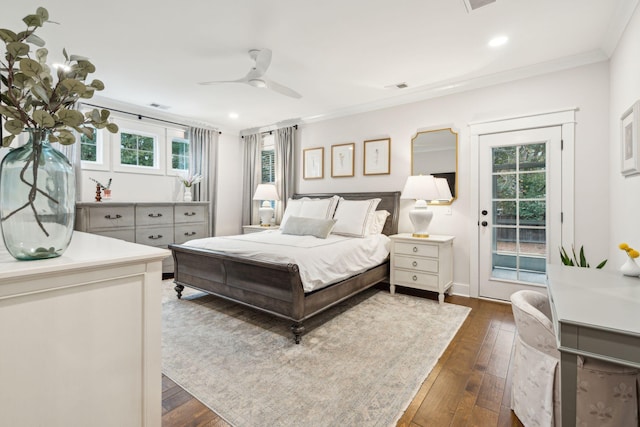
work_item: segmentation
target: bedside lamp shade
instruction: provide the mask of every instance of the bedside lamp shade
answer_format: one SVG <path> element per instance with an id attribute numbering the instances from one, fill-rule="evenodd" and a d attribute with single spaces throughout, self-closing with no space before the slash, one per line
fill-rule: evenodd
<path id="1" fill-rule="evenodd" d="M 274 210 L 271 206 L 270 201 L 275 200 L 275 201 L 280 200 L 276 189 L 275 185 L 271 184 L 259 184 L 253 196 L 253 200 L 262 200 L 263 202 L 259 209 L 259 213 L 261 221 L 261 225 L 266 227 L 270 226 L 272 217 L 273 219 Z"/>
<path id="2" fill-rule="evenodd" d="M 433 211 L 428 210 L 427 201 L 439 200 L 441 196 L 436 183 L 436 179 L 431 175 L 421 175 L 417 176 L 409 176 L 402 192 L 401 198 L 406 199 L 416 199 L 415 207 L 409 212 L 409 216 L 414 228 L 413 237 L 429 237 L 427 230 L 433 216 Z"/>

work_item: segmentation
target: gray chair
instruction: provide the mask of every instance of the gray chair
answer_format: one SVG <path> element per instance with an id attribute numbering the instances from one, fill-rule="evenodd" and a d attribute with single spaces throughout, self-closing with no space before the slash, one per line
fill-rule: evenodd
<path id="1" fill-rule="evenodd" d="M 525 426 L 561 426 L 559 385 L 560 379 L 560 354 L 557 348 L 551 317 L 551 309 L 547 295 L 539 292 L 524 290 L 514 293 L 511 297 L 512 308 L 517 330 L 512 371 L 511 408 Z M 593 359 L 585 359 L 578 356 L 577 390 L 577 425 L 582 427 L 601 426 L 631 427 L 638 426 L 638 409 L 640 404 L 638 398 L 638 370 Z"/>

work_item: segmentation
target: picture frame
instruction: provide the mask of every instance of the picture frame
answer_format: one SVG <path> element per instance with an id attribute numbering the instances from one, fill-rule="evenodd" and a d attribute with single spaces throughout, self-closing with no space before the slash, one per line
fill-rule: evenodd
<path id="1" fill-rule="evenodd" d="M 324 179 L 324 147 L 317 147 L 315 148 L 303 149 L 303 179 L 309 180 L 314 179 Z"/>
<path id="2" fill-rule="evenodd" d="M 364 142 L 363 171 L 363 175 L 386 175 L 390 174 L 391 159 L 390 158 L 391 138 L 382 138 L 384 139 L 366 140 Z"/>
<path id="3" fill-rule="evenodd" d="M 640 142 L 639 127 L 640 121 L 640 100 L 638 100 L 628 109 L 622 114 L 620 123 L 621 133 L 620 139 L 621 141 L 621 171 L 622 175 L 627 176 L 635 175 L 640 173 L 640 168 L 638 162 L 640 147 Z"/>
<path id="4" fill-rule="evenodd" d="M 347 143 L 343 144 L 331 145 L 331 177 L 354 177 L 355 153 L 355 143 Z"/>

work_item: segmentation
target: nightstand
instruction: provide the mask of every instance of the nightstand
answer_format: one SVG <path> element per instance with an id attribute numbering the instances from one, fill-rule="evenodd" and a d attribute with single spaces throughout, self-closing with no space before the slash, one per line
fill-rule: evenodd
<path id="1" fill-rule="evenodd" d="M 449 291 L 453 283 L 453 255 L 452 244 L 455 236 L 432 235 L 427 238 L 415 238 L 409 233 L 390 235 L 392 243 L 391 247 L 390 290 L 391 294 L 395 294 L 395 286 L 401 286 L 437 292 L 439 303 L 444 303 L 444 293 Z"/>
<path id="2" fill-rule="evenodd" d="M 259 225 L 247 225 L 243 226 L 243 234 L 247 234 L 265 231 L 268 230 L 275 230 L 279 229 L 279 225 L 273 225 L 266 227 Z"/>

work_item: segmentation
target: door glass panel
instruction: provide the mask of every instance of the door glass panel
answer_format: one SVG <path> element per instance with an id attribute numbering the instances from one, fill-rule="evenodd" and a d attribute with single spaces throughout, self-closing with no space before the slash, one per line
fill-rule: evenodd
<path id="1" fill-rule="evenodd" d="M 547 178 L 546 163 L 546 143 L 531 144 L 496 147 L 492 148 L 493 189 L 492 260 L 492 278 L 543 284 L 545 279 L 547 250 L 546 239 L 546 182 Z"/>

